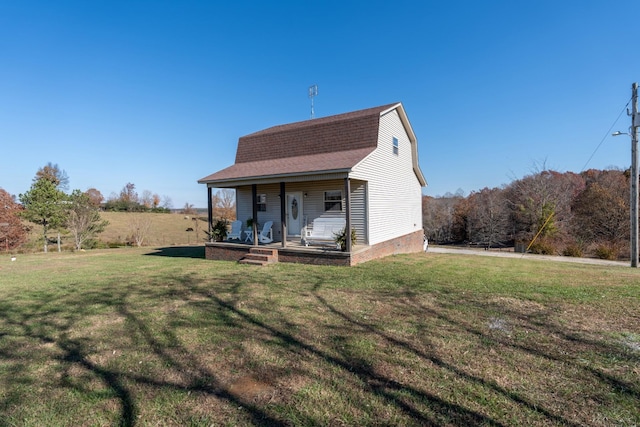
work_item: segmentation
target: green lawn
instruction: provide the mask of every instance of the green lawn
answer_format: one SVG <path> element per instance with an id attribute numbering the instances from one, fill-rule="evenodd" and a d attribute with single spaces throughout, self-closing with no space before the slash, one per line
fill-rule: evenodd
<path id="1" fill-rule="evenodd" d="M 203 259 L 203 248 L 174 247 L 158 250 L 148 248 L 22 255 L 12 262 L 8 256 L 0 256 L 0 426 L 309 425 L 507 425 L 632 426 L 640 424 L 640 271 L 625 267 L 609 267 L 515 259 L 438 254 L 420 254 L 392 257 L 349 268 L 278 264 L 263 268 Z"/>

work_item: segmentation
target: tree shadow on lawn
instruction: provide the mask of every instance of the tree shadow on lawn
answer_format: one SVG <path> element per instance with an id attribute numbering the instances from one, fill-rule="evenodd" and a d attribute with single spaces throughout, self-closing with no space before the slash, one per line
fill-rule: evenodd
<path id="1" fill-rule="evenodd" d="M 137 310 L 137 304 L 129 304 L 127 300 L 176 298 L 177 300 L 191 297 L 187 288 L 169 289 L 166 279 L 152 284 L 161 290 L 157 292 L 112 284 L 102 289 L 83 293 L 70 293 L 64 297 L 43 294 L 40 300 L 29 303 L 0 301 L 0 325 L 7 330 L 6 341 L 0 341 L 0 361 L 4 365 L 0 382 L 5 384 L 6 390 L 0 402 L 0 425 L 15 425 L 17 420 L 27 420 L 31 415 L 33 424 L 45 422 L 44 418 L 55 424 L 63 420 L 72 424 L 103 424 L 114 416 L 100 417 L 91 413 L 97 401 L 103 401 L 108 408 L 108 401 L 115 399 L 119 408 L 118 426 L 133 426 L 144 422 L 141 408 L 149 397 L 153 398 L 159 392 L 179 392 L 186 398 L 193 393 L 215 397 L 243 410 L 239 418 L 246 424 L 271 426 L 286 425 L 258 406 L 230 392 L 224 383 L 218 382 L 216 372 L 211 371 L 181 345 L 173 327 L 164 326 L 160 332 L 151 330 L 158 325 L 145 320 L 145 315 Z M 119 353 L 139 353 L 138 358 L 159 360 L 170 371 L 165 373 L 168 379 L 140 372 L 138 366 L 127 366 L 117 363 L 115 349 L 111 360 L 105 360 L 104 344 L 110 348 L 117 348 Z M 39 408 L 33 413 L 22 413 L 20 408 L 25 402 L 57 400 L 63 396 L 78 399 L 86 413 L 78 414 L 76 405 L 68 403 L 68 413 L 57 414 L 58 418 L 46 414 L 47 409 Z M 96 315 L 96 308 L 112 320 L 119 317 L 125 329 L 115 336 L 105 337 L 111 342 L 105 344 L 86 321 Z M 206 418 L 206 414 L 182 409 L 183 422 L 172 417 L 159 423 L 193 424 L 193 420 Z M 190 278 L 171 278 L 172 286 L 190 285 Z M 39 395 L 29 394 L 35 389 L 39 390 Z M 71 395 L 65 394 L 65 390 L 71 391 Z"/>
<path id="2" fill-rule="evenodd" d="M 637 366 L 640 361 L 640 354 L 625 349 L 609 340 L 596 340 L 574 332 L 568 332 L 566 326 L 553 320 L 550 313 L 523 314 L 517 310 L 471 300 L 464 302 L 472 309 L 485 315 L 498 312 L 509 321 L 508 328 L 526 329 L 554 339 L 558 347 L 533 345 L 536 341 L 519 341 L 512 338 L 510 330 L 492 331 L 494 318 L 488 317 L 485 324 L 473 323 L 475 319 L 456 319 L 449 314 L 451 307 L 439 306 L 426 306 L 411 297 L 416 295 L 409 291 L 402 304 L 397 307 L 400 312 L 419 312 L 426 318 L 436 318 L 474 337 L 488 349 L 495 349 L 499 354 L 504 348 L 521 355 L 528 355 L 538 360 L 550 370 L 575 370 L 577 373 L 562 373 L 562 380 L 583 382 L 586 387 L 599 384 L 593 395 L 584 398 L 598 402 L 606 411 L 606 400 L 614 396 L 632 400 L 632 406 L 640 406 L 640 388 L 637 383 L 617 377 L 618 369 L 600 360 L 601 367 L 595 367 L 583 357 L 613 358 L 617 366 L 629 371 L 629 366 Z M 365 330 L 398 347 L 405 348 L 426 361 L 431 362 L 465 380 L 479 385 L 503 396 L 529 411 L 543 415 L 547 420 L 564 425 L 577 427 L 589 422 L 589 418 L 573 421 L 562 414 L 563 409 L 572 417 L 571 409 L 556 405 L 548 410 L 544 403 L 500 385 L 496 381 L 475 375 L 464 366 L 462 359 L 458 366 L 415 346 L 415 343 L 394 337 L 377 328 L 374 324 L 360 321 L 349 312 L 340 311 L 319 294 L 316 299 L 332 313 L 344 319 L 355 327 Z M 606 415 L 587 412 L 587 416 L 600 416 L 606 421 Z M 635 421 L 628 421 L 630 425 L 636 425 L 637 415 Z M 320 290 L 321 286 L 317 284 L 314 293 Z"/>
<path id="3" fill-rule="evenodd" d="M 0 402 L 0 424 L 11 424 L 22 415 L 17 408 L 24 400 L 64 396 L 69 392 L 84 405 L 80 410 L 88 410 L 100 402 L 115 416 L 107 401 L 117 401 L 117 423 L 122 426 L 151 423 L 148 405 L 162 393 L 178 393 L 176 409 L 165 422 L 183 424 L 199 420 L 207 424 L 226 422 L 239 424 L 273 426 L 348 423 L 348 414 L 333 414 L 336 418 L 321 418 L 296 400 L 305 398 L 299 393 L 314 384 L 338 394 L 354 394 L 353 388 L 380 403 L 380 409 L 368 407 L 370 402 L 347 398 L 350 412 L 369 415 L 369 425 L 383 424 L 387 409 L 393 411 L 400 423 L 411 425 L 481 425 L 500 426 L 504 423 L 458 401 L 443 397 L 406 377 L 378 369 L 375 359 L 349 346 L 348 340 L 361 335 L 374 336 L 386 344 L 391 351 L 411 354 L 422 364 L 434 366 L 430 370 L 451 378 L 444 387 L 487 389 L 529 412 L 539 414 L 542 424 L 554 423 L 572 426 L 581 425 L 561 414 L 475 373 L 425 350 L 423 345 L 377 327 L 374 321 L 364 321 L 328 301 L 332 291 L 323 292 L 326 278 L 309 276 L 309 282 L 298 289 L 291 286 L 286 290 L 301 297 L 307 292 L 316 303 L 300 309 L 321 313 L 320 339 L 298 327 L 282 301 L 270 299 L 268 293 L 252 294 L 249 290 L 264 277 L 254 269 L 245 275 L 229 272 L 206 282 L 194 275 L 153 277 L 144 285 L 129 285 L 116 281 L 86 291 L 61 294 L 41 295 L 40 299 L 6 300 L 0 302 L 0 324 L 6 332 L 0 339 L 0 359 L 5 366 L 2 381 L 8 390 Z M 448 316 L 444 307 L 425 307 L 409 293 L 403 298 L 392 299 L 390 304 L 417 318 L 437 318 L 451 326 L 488 340 L 495 339 L 491 334 Z M 282 381 L 296 376 L 308 387 L 278 389 Z M 554 356 L 539 349 L 520 346 L 519 350 L 554 361 Z M 90 418 L 92 414 L 78 414 L 80 423 L 103 424 L 108 418 Z M 25 384 L 43 387 L 45 395 L 33 395 L 23 388 Z M 269 396 L 247 392 L 246 381 L 266 392 Z M 324 371 L 334 371 L 344 382 L 336 382 Z M 598 371 L 605 383 L 616 379 Z M 215 413 L 226 407 L 228 419 Z M 311 405 L 323 405 L 321 397 Z"/>
<path id="4" fill-rule="evenodd" d="M 155 252 L 151 252 L 144 255 L 153 256 L 160 256 L 167 257 L 184 258 L 205 259 L 205 250 L 204 246 L 173 246 L 167 247 L 156 248 Z"/>

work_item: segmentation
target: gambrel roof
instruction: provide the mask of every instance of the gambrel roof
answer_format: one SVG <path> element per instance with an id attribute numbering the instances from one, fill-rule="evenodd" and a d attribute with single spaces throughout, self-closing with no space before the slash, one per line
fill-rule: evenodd
<path id="1" fill-rule="evenodd" d="M 402 120 L 415 147 L 415 137 L 400 102 L 332 116 L 276 126 L 241 137 L 238 143 L 235 164 L 199 180 L 198 182 L 215 185 L 228 185 L 252 179 L 259 179 L 265 177 L 280 177 L 324 173 L 348 172 L 356 165 L 377 148 L 381 115 L 396 108 L 400 109 Z M 415 165 L 419 179 L 424 180 L 417 164 L 417 152 Z"/>

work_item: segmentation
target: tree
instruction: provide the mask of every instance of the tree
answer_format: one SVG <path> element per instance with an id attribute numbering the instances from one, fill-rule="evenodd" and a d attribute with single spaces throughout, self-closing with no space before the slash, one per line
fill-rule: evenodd
<path id="1" fill-rule="evenodd" d="M 441 243 L 450 243 L 454 241 L 454 213 L 456 205 L 462 200 L 462 196 L 455 196 L 447 193 L 444 197 L 439 197 L 435 198 L 426 196 L 423 197 L 423 226 L 426 235 L 430 241 Z"/>
<path id="2" fill-rule="evenodd" d="M 73 236 L 76 250 L 81 250 L 83 243 L 104 231 L 109 222 L 101 219 L 98 209 L 88 193 L 84 193 L 79 190 L 74 190 L 69 197 L 69 202 L 67 205 L 68 213 L 66 221 L 66 225 Z"/>
<path id="3" fill-rule="evenodd" d="M 151 229 L 151 217 L 147 214 L 132 214 L 129 220 L 129 229 L 132 241 L 139 247 L 143 245 L 144 241 L 147 237 Z"/>
<path id="4" fill-rule="evenodd" d="M 214 199 L 216 202 L 215 207 L 216 211 L 216 216 L 230 221 L 236 219 L 235 204 L 235 191 L 228 189 L 224 189 L 216 192 Z"/>
<path id="5" fill-rule="evenodd" d="M 86 191 L 87 196 L 88 196 L 91 203 L 94 207 L 100 207 L 104 200 L 104 197 L 100 191 L 94 188 L 91 188 Z"/>
<path id="6" fill-rule="evenodd" d="M 19 213 L 21 212 L 22 208 L 8 192 L 0 187 L 0 239 L 0 248 L 7 250 L 15 249 L 25 242 L 27 237 L 27 231 L 20 221 Z"/>
<path id="7" fill-rule="evenodd" d="M 48 244 L 47 233 L 49 229 L 59 227 L 63 225 L 65 218 L 65 211 L 64 204 L 66 196 L 62 191 L 58 190 L 54 183 L 48 179 L 39 179 L 33 183 L 30 190 L 24 194 L 19 195 L 20 200 L 25 208 L 21 215 L 29 221 L 42 226 L 43 230 L 44 246 L 44 253 L 48 252 Z"/>
<path id="8" fill-rule="evenodd" d="M 517 240 L 530 242 L 539 233 L 539 238 L 561 238 L 570 234 L 571 208 L 571 203 L 575 196 L 584 189 L 584 180 L 578 175 L 571 173 L 561 173 L 547 169 L 543 169 L 511 183 L 506 190 Z"/>
<path id="9" fill-rule="evenodd" d="M 172 209 L 173 205 L 172 199 L 168 196 L 164 195 L 162 199 L 162 203 L 161 207 L 167 210 L 168 211 Z"/>
<path id="10" fill-rule="evenodd" d="M 154 207 L 153 204 L 153 196 L 152 192 L 148 190 L 144 190 L 140 199 L 140 203 L 144 206 L 146 210 L 150 210 Z"/>
<path id="11" fill-rule="evenodd" d="M 504 195 L 504 191 L 498 188 L 485 188 L 477 192 L 473 193 L 468 197 L 469 205 L 468 218 L 467 223 L 468 237 L 470 241 L 481 243 L 490 247 L 494 245 L 504 243 L 508 241 L 510 232 L 509 213 Z"/>
<path id="12" fill-rule="evenodd" d="M 575 214 L 573 223 L 574 233 L 585 241 L 601 243 L 619 244 L 629 239 L 630 225 L 629 208 L 629 179 L 624 172 L 615 170 L 607 171 L 587 171 L 587 185 L 585 189 L 575 200 L 572 206 Z"/>
<path id="13" fill-rule="evenodd" d="M 138 199 L 138 195 L 135 189 L 135 185 L 132 183 L 127 183 L 123 188 L 120 193 L 120 200 L 124 206 L 124 210 L 129 211 L 134 211 L 138 204 L 139 204 Z"/>
<path id="14" fill-rule="evenodd" d="M 44 179 L 48 180 L 54 184 L 56 188 L 63 191 L 68 190 L 69 179 L 65 171 L 59 168 L 58 164 L 53 164 L 49 161 L 46 165 L 38 170 L 33 180 L 34 183 L 39 180 Z"/>
<path id="15" fill-rule="evenodd" d="M 190 204 L 187 202 L 186 201 L 182 211 L 182 213 L 185 215 L 194 215 L 197 213 L 195 209 L 193 204 Z"/>

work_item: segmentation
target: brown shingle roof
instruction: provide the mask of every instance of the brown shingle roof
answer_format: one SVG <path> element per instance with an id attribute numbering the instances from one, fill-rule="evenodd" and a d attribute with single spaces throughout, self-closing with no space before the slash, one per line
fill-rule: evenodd
<path id="1" fill-rule="evenodd" d="M 225 180 L 233 180 L 271 175 L 281 175 L 349 169 L 354 166 L 377 147 L 380 114 L 398 104 L 390 104 L 342 114 L 272 127 L 240 138 L 234 165 L 199 180 L 200 183 Z"/>

